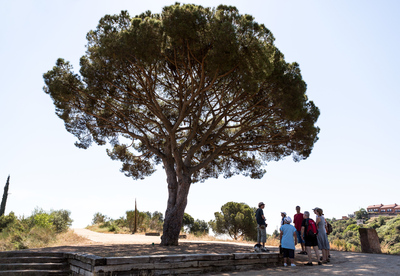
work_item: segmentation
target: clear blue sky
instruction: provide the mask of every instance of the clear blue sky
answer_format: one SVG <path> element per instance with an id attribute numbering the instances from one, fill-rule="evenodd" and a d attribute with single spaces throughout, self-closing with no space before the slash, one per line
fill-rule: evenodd
<path id="1" fill-rule="evenodd" d="M 400 203 L 399 147 L 400 99 L 399 86 L 400 2 L 396 0 L 330 1 L 267 1 L 224 1 L 220 2 L 236 6 L 242 14 L 250 14 L 272 31 L 276 39 L 275 44 L 285 55 L 286 61 L 299 63 L 308 88 L 307 95 L 322 110 L 317 125 L 321 128 L 320 137 L 309 159 L 295 164 L 291 158 L 269 164 L 264 179 L 253 180 L 239 176 L 226 180 L 222 178 L 192 185 L 186 211 L 196 219 L 209 221 L 222 205 L 229 201 L 243 202 L 255 207 L 259 201 L 264 201 L 269 233 L 277 228 L 282 210 L 293 216 L 296 204 L 302 206 L 303 211 L 318 206 L 324 209 L 326 217 L 337 218 L 371 204 Z M 120 163 L 112 160 L 105 153 L 106 147 L 95 146 L 85 151 L 74 146 L 75 138 L 64 129 L 63 121 L 56 116 L 50 97 L 43 92 L 42 74 L 53 67 L 57 58 L 61 57 L 71 62 L 77 73 L 79 60 L 85 50 L 87 32 L 95 27 L 102 16 L 126 10 L 133 16 L 148 10 L 158 14 L 163 7 L 176 1 L 71 1 L 3 1 L 0 11 L 0 128 L 0 190 L 1 194 L 8 175 L 12 175 L 6 212 L 14 211 L 18 215 L 29 216 L 35 207 L 71 210 L 75 228 L 89 225 L 95 212 L 100 212 L 116 219 L 132 209 L 136 197 L 140 211 L 165 211 L 167 199 L 166 177 L 162 169 L 144 181 L 135 181 L 119 173 Z M 220 3 L 213 1 L 190 1 L 205 6 L 215 6 Z"/>

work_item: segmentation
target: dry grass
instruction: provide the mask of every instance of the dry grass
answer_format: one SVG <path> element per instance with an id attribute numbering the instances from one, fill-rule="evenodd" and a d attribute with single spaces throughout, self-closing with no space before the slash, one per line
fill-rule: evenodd
<path id="1" fill-rule="evenodd" d="M 78 235 L 71 229 L 66 232 L 62 233 L 58 235 L 57 236 L 56 240 L 49 245 L 50 247 L 61 246 L 67 246 L 72 245 L 76 246 L 94 244 L 94 242 L 84 237 Z"/>
<path id="2" fill-rule="evenodd" d="M 213 236 L 207 235 L 208 234 L 204 235 L 196 236 L 196 235 L 188 233 L 181 233 L 182 235 L 186 235 L 186 240 L 197 241 L 227 241 L 224 239 Z"/>
<path id="3" fill-rule="evenodd" d="M 2 238 L 1 240 L 0 238 L 0 251 L 3 251 L 14 250 L 15 248 L 11 242 L 10 239 L 6 239 Z"/>
<path id="4" fill-rule="evenodd" d="M 331 250 L 341 251 L 350 252 L 361 252 L 360 247 L 358 247 L 349 243 L 345 243 L 347 242 L 344 240 L 339 239 L 335 239 L 335 240 L 330 241 L 330 246 Z"/>
<path id="5" fill-rule="evenodd" d="M 279 246 L 280 244 L 280 240 L 272 237 L 269 237 L 266 242 L 266 245 L 271 246 Z"/>
<path id="6" fill-rule="evenodd" d="M 28 248 L 32 248 L 43 247 L 48 245 L 56 241 L 57 237 L 57 235 L 51 229 L 38 227 L 34 227 L 26 234 L 27 235 L 22 237 L 22 243 L 24 247 Z"/>
<path id="7" fill-rule="evenodd" d="M 38 228 L 34 227 L 27 233 L 14 233 L 0 238 L 0 250 L 3 251 L 23 249 L 34 248 L 53 247 L 58 246 L 77 245 L 75 246 L 93 244 L 93 242 L 85 238 L 78 235 L 72 230 L 59 234 L 53 233 L 55 232 L 45 228 Z"/>
<path id="8" fill-rule="evenodd" d="M 390 246 L 387 244 L 382 245 L 381 243 L 381 249 L 382 253 L 386 254 L 390 254 Z"/>
<path id="9" fill-rule="evenodd" d="M 86 227 L 85 229 L 87 229 L 95 232 L 102 233 L 113 233 L 115 232 L 110 232 L 108 229 L 108 227 L 99 227 L 99 225 L 97 224 L 93 225 L 91 225 Z"/>
<path id="10" fill-rule="evenodd" d="M 90 225 L 84 228 L 95 232 L 109 234 L 132 234 L 132 232 L 128 229 L 130 228 L 122 227 L 118 227 L 118 230 L 116 231 L 111 231 L 110 232 L 109 227 L 100 227 L 100 224 L 96 224 L 94 225 Z M 136 232 L 139 234 L 144 234 L 144 232 Z"/>

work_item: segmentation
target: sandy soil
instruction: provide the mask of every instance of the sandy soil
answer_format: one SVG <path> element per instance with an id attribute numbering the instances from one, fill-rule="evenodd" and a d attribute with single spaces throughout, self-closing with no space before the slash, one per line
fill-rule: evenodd
<path id="1" fill-rule="evenodd" d="M 49 248 L 33 249 L 36 251 L 49 251 L 78 252 L 92 254 L 100 256 L 123 256 L 173 254 L 219 253 L 253 252 L 253 246 L 247 244 L 227 242 L 185 241 L 183 239 L 178 247 L 168 247 L 160 246 L 160 237 L 140 235 L 118 234 L 105 234 L 93 232 L 86 229 L 74 229 L 75 233 L 91 240 L 91 244 L 79 246 L 62 246 Z M 295 254 L 295 261 L 296 267 L 281 267 L 259 270 L 224 273 L 208 274 L 209 275 L 222 275 L 226 276 L 235 275 L 242 275 L 246 276 L 255 275 L 279 275 L 288 273 L 300 276 L 307 275 L 350 275 L 354 276 L 359 275 L 400 275 L 400 256 L 394 255 L 353 253 L 347 252 L 331 251 L 331 262 L 318 267 L 315 256 L 313 255 L 314 266 L 310 267 L 302 265 L 307 262 L 307 256 Z M 270 251 L 278 251 L 278 248 L 270 247 Z"/>

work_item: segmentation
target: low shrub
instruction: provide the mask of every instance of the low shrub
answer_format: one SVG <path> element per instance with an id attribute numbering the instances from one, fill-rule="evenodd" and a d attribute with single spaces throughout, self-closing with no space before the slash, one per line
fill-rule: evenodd
<path id="1" fill-rule="evenodd" d="M 126 217 L 121 217 L 115 220 L 111 219 L 105 215 L 98 212 L 94 214 L 93 220 L 91 225 L 86 227 L 88 229 L 99 232 L 132 233 L 134 230 L 135 214 L 135 210 L 126 211 Z M 136 232 L 162 232 L 163 228 L 163 222 L 164 218 L 162 213 L 157 211 L 153 213 L 147 212 L 143 212 L 137 211 L 136 216 L 136 225 L 137 227 Z"/>
<path id="2" fill-rule="evenodd" d="M 48 212 L 43 211 L 42 209 L 36 208 L 30 217 L 26 218 L 22 217 L 18 219 L 12 212 L 8 215 L 0 217 L 0 250 L 14 250 L 31 248 L 44 247 L 54 242 L 59 234 L 67 231 L 72 222 L 69 211 L 63 210 L 59 210 Z"/>
<path id="3" fill-rule="evenodd" d="M 108 227 L 108 231 L 113 232 L 118 232 L 120 230 L 117 225 L 113 224 L 112 224 Z"/>
<path id="4" fill-rule="evenodd" d="M 51 222 L 55 228 L 55 231 L 58 233 L 66 232 L 72 224 L 73 221 L 70 216 L 71 212 L 70 211 L 61 209 L 62 210 L 52 210 L 50 214 L 51 218 Z"/>

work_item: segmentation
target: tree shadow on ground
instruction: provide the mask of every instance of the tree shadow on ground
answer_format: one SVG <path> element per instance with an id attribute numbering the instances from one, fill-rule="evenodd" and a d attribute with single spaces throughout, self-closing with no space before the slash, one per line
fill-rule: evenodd
<path id="1" fill-rule="evenodd" d="M 132 256 L 153 255 L 189 254 L 221 254 L 244 253 L 249 253 L 254 252 L 253 247 L 246 245 L 241 245 L 218 243 L 194 243 L 182 243 L 178 246 L 162 246 L 159 244 L 107 244 L 76 246 L 63 246 L 32 249 L 26 251 L 41 251 L 64 252 L 76 252 L 97 255 L 97 256 L 106 257 Z"/>

